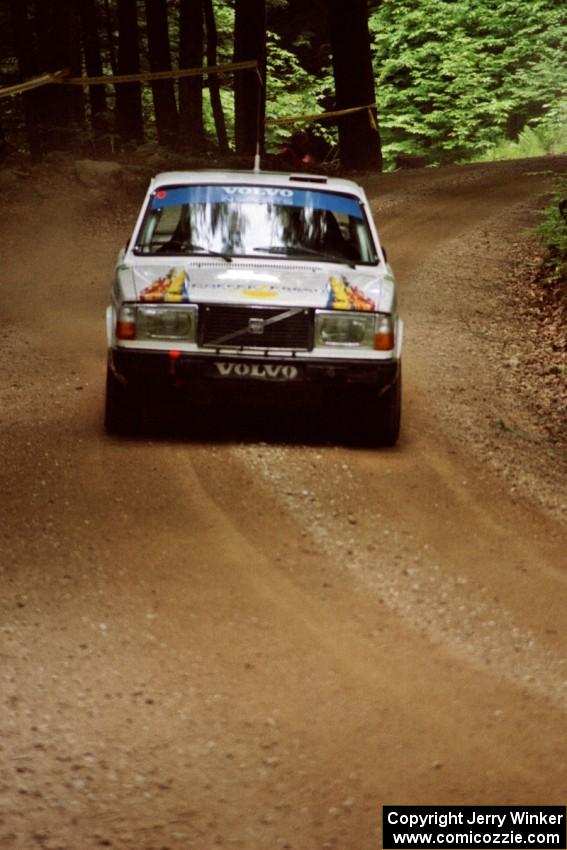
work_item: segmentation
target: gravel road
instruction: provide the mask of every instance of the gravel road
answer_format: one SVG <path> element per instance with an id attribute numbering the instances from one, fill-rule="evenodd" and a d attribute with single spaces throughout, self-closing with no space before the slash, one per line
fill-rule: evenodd
<path id="1" fill-rule="evenodd" d="M 406 328 L 403 435 L 397 448 L 380 451 L 357 448 L 337 436 L 329 419 L 313 411 L 260 409 L 176 410 L 174 423 L 160 422 L 136 440 L 109 438 L 102 430 L 105 353 L 104 315 L 115 254 L 127 236 L 141 195 L 139 189 L 85 189 L 63 164 L 38 167 L 5 194 L 2 221 L 0 437 L 1 453 L 0 598 L 0 850 L 208 850 L 216 846 L 246 850 L 374 850 L 379 847 L 382 804 L 564 804 L 567 784 L 567 630 L 566 438 L 559 425 L 565 402 L 565 352 L 547 351 L 529 312 L 518 311 L 517 257 L 550 187 L 552 173 L 567 170 L 565 157 L 379 175 L 364 180 L 400 286 Z"/>

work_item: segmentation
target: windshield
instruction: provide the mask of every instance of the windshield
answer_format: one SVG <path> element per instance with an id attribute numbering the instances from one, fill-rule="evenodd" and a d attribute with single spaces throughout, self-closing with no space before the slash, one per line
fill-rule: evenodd
<path id="1" fill-rule="evenodd" d="M 153 191 L 134 249 L 136 254 L 153 255 L 218 255 L 229 261 L 234 257 L 280 256 L 296 259 L 301 258 L 353 264 L 376 264 L 378 259 L 365 216 L 358 199 L 352 196 L 325 191 L 278 187 L 217 184 L 167 187 Z"/>

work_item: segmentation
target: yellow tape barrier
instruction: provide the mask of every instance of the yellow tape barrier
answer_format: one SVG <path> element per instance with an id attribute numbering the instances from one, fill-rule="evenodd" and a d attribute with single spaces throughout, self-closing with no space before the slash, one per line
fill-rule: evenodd
<path id="1" fill-rule="evenodd" d="M 323 119 L 330 118 L 339 117 L 361 111 L 368 111 L 371 123 L 376 128 L 376 122 L 372 110 L 376 108 L 376 103 L 328 112 L 300 115 L 279 119 L 267 119 L 265 124 L 271 126 L 291 124 L 306 122 L 311 122 Z"/>
<path id="2" fill-rule="evenodd" d="M 60 81 L 60 76 L 65 74 L 65 72 L 61 71 L 48 74 L 45 74 L 38 77 L 32 78 L 22 83 L 6 87 L 0 89 L 0 97 L 5 97 L 10 96 L 31 90 Z"/>
<path id="3" fill-rule="evenodd" d="M 111 85 L 136 82 L 142 83 L 195 76 L 229 73 L 244 70 L 255 70 L 261 83 L 264 84 L 256 60 L 246 61 L 205 67 L 123 75 L 107 75 L 91 77 L 69 77 L 67 71 L 58 71 L 30 79 L 22 83 L 0 89 L 0 98 L 11 96 L 32 90 L 47 85 L 55 84 L 87 86 L 96 85 Z M 371 127 L 377 128 L 376 120 L 372 110 L 376 108 L 376 103 L 321 113 L 306 114 L 277 119 L 266 119 L 265 126 L 272 126 L 312 122 L 325 119 L 340 117 L 361 111 L 367 111 Z"/>
<path id="4" fill-rule="evenodd" d="M 60 71 L 30 79 L 22 83 L 0 89 L 0 98 L 14 95 L 47 85 L 55 84 L 89 86 L 94 85 L 110 85 L 135 82 L 148 82 L 194 76 L 203 76 L 227 73 L 244 70 L 255 70 L 260 75 L 258 64 L 255 60 L 196 68 L 123 75 L 106 75 L 95 77 L 70 77 L 66 71 Z"/>

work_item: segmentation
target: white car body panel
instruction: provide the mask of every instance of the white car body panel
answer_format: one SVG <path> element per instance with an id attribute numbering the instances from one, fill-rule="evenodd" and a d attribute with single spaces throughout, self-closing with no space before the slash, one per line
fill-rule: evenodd
<path id="1" fill-rule="evenodd" d="M 144 385 L 146 364 L 150 364 L 151 379 L 162 374 L 164 382 L 179 378 L 216 379 L 216 383 L 295 379 L 311 383 L 336 381 L 365 386 L 379 397 L 398 385 L 390 417 L 388 444 L 394 444 L 399 427 L 400 367 L 404 325 L 399 315 L 394 274 L 386 259 L 364 191 L 353 181 L 316 175 L 225 171 L 176 172 L 159 173 L 151 182 L 129 242 L 118 254 L 110 304 L 105 314 L 109 357 L 106 422 L 110 430 L 119 430 L 128 418 L 128 385 L 132 382 Z M 293 242 L 283 246 L 266 243 L 259 212 L 243 220 L 242 230 L 228 229 L 230 245 L 236 233 L 242 246 L 251 233 L 254 239 L 246 250 L 213 253 L 205 247 L 181 244 L 176 237 L 168 241 L 175 227 L 154 225 L 155 217 L 178 215 L 181 203 L 197 217 L 200 203 L 208 211 L 215 209 L 216 199 L 206 207 L 209 188 L 216 197 L 220 193 L 222 210 L 243 207 L 225 202 L 225 195 L 268 209 L 262 199 L 272 200 L 272 208 L 288 203 L 298 210 L 298 200 L 316 198 L 323 206 L 306 206 L 305 221 L 311 209 L 334 211 L 329 197 L 341 197 L 337 218 L 347 241 L 364 229 L 367 250 L 358 246 L 352 259 L 340 260 L 334 253 L 310 250 Z M 123 314 L 129 310 L 143 323 L 152 305 L 167 312 L 167 321 L 191 314 L 197 327 L 216 311 L 220 321 L 234 322 L 228 331 L 213 331 L 209 337 L 187 334 L 184 338 L 141 333 L 130 336 L 116 330 Z M 369 329 L 354 342 L 339 342 L 342 336 L 323 336 L 320 322 L 355 321 L 358 314 L 367 318 L 357 326 Z M 291 347 L 285 340 L 291 313 L 304 323 L 296 333 L 305 333 L 305 342 Z M 376 342 L 379 322 L 387 320 L 385 351 Z M 256 343 L 254 321 L 262 325 Z M 283 336 L 272 334 L 277 322 Z M 283 222 L 294 221 L 294 211 Z M 228 212 L 222 223 L 231 223 Z M 143 235 L 150 226 L 150 238 Z M 186 366 L 182 374 L 177 365 Z"/>

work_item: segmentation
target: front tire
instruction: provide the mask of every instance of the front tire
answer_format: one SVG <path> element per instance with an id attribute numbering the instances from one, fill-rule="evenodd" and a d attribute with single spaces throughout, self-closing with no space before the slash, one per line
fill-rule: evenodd
<path id="1" fill-rule="evenodd" d="M 366 446 L 393 447 L 397 442 L 399 437 L 401 424 L 401 408 L 402 386 L 401 363 L 395 380 L 382 395 L 378 395 L 377 389 L 367 387 L 358 395 L 357 414 L 358 425 L 356 432 L 360 442 Z"/>
<path id="2" fill-rule="evenodd" d="M 106 386 L 104 426 L 107 433 L 125 435 L 138 433 L 141 428 L 143 417 L 143 408 L 142 401 L 139 391 L 120 382 L 110 367 L 107 367 Z"/>
<path id="3" fill-rule="evenodd" d="M 379 399 L 379 411 L 378 430 L 380 445 L 387 447 L 391 447 L 395 445 L 399 439 L 401 424 L 402 377 L 400 363 L 397 379 Z"/>

